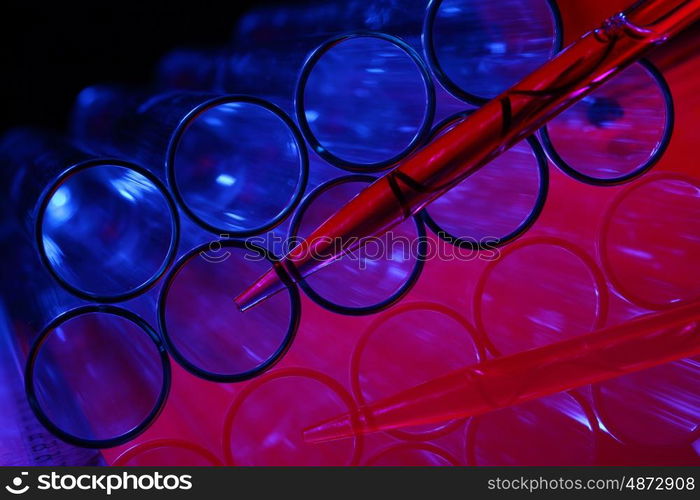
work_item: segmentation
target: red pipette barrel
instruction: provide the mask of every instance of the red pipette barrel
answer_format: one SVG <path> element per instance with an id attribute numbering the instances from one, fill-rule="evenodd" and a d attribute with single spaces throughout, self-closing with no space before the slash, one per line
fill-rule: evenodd
<path id="1" fill-rule="evenodd" d="M 305 431 L 305 440 L 319 442 L 379 431 L 473 416 L 626 374 L 672 361 L 700 354 L 700 303 L 694 302 L 667 311 L 643 316 L 618 326 L 608 327 L 593 333 L 562 342 L 469 366 L 359 409 L 355 412 L 326 421 Z"/>
<path id="2" fill-rule="evenodd" d="M 301 244 L 294 248 L 280 263 L 297 282 L 366 242 L 369 237 L 381 235 L 421 209 L 522 139 L 530 135 L 559 113 L 593 91 L 642 56 L 653 47 L 663 42 L 700 18 L 700 0 L 648 0 L 606 20 L 601 27 L 588 33 L 517 84 L 479 109 L 448 132 L 438 137 L 429 145 L 407 158 L 404 162 L 364 190 L 328 219 Z M 284 287 L 277 272 L 270 271 L 233 300 L 244 311 Z"/>

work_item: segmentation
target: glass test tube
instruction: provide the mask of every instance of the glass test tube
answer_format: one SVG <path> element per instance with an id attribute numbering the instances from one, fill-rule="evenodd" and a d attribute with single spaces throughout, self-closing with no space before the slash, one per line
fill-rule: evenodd
<path id="1" fill-rule="evenodd" d="M 43 263 L 59 283 L 73 294 L 89 300 L 115 301 L 128 299 L 148 289 L 160 278 L 174 259 L 179 237 L 179 219 L 174 202 L 163 184 L 152 174 L 138 165 L 117 159 L 93 156 L 75 148 L 65 141 L 48 133 L 29 129 L 13 129 L 0 138 L 0 162 L 5 176 L 13 175 L 8 181 L 13 208 L 26 231 L 33 240 Z"/>
<path id="2" fill-rule="evenodd" d="M 453 369 L 483 360 L 485 353 L 473 326 L 457 312 L 442 304 L 422 301 L 403 303 L 376 318 L 357 341 L 353 350 L 350 362 L 350 381 L 353 395 L 359 405 L 363 406 L 370 402 L 389 396 L 401 390 L 432 379 Z M 425 425 L 387 431 L 391 436 L 407 441 L 429 441 L 462 429 L 464 420 L 456 419 L 434 425 Z M 415 363 L 416 353 L 420 353 L 420 363 Z M 385 363 L 388 356 L 393 360 L 390 364 Z"/>
<path id="3" fill-rule="evenodd" d="M 53 281 L 29 246 L 8 238 L 2 245 L 13 293 L 5 292 L 12 318 L 12 333 L 18 363 L 25 366 L 24 374 L 26 397 L 38 420 L 54 435 L 65 441 L 82 447 L 105 448 L 124 443 L 144 431 L 158 415 L 167 397 L 171 377 L 168 357 L 156 331 L 138 315 L 116 306 L 85 304 L 70 295 Z"/>
<path id="4" fill-rule="evenodd" d="M 505 245 L 521 235 L 535 223 L 543 208 L 548 194 L 549 176 L 547 161 L 542 148 L 536 138 L 531 136 L 526 141 L 522 141 L 470 176 L 430 204 L 423 212 L 426 225 L 445 241 L 466 249 L 487 249 Z M 432 136 L 446 132 L 472 112 L 468 111 L 448 117 L 435 127 Z"/>
<path id="5" fill-rule="evenodd" d="M 352 396 L 335 379 L 317 371 L 299 367 L 291 367 L 274 370 L 251 382 L 237 395 L 225 417 L 222 438 L 227 465 L 250 466 L 338 466 L 357 465 L 362 455 L 364 439 L 362 435 L 341 441 L 319 445 L 303 442 L 302 429 L 313 421 L 341 412 L 351 411 L 355 406 Z"/>
<path id="6" fill-rule="evenodd" d="M 41 426 L 31 410 L 25 396 L 22 373 L 23 369 L 16 356 L 14 339 L 16 326 L 3 297 L 0 300 L 0 401 L 3 411 L 0 415 L 0 439 L 2 446 L 0 453 L 0 464 L 7 466 L 84 466 L 103 465 L 101 453 L 96 450 L 86 449 L 63 443 Z"/>
<path id="7" fill-rule="evenodd" d="M 316 303 L 329 310 L 340 314 L 353 315 L 373 314 L 389 307 L 406 295 L 418 279 L 422 271 L 427 250 L 424 225 L 418 216 L 398 226 L 388 233 L 368 243 L 358 252 L 349 254 L 319 271 L 298 281 L 302 290 Z M 319 186 L 305 197 L 290 224 L 289 239 L 290 249 L 300 242 L 321 222 L 374 180 L 372 176 L 356 174 L 337 178 Z"/>
<path id="8" fill-rule="evenodd" d="M 546 0 L 499 0 L 486 2 L 479 0 L 431 0 L 428 8 L 423 35 L 425 52 L 433 73 L 446 90 L 455 96 L 475 105 L 480 105 L 509 88 L 542 64 L 561 48 L 561 24 L 558 10 L 554 1 Z"/>
<path id="9" fill-rule="evenodd" d="M 231 290 L 243 290 L 247 283 L 261 272 L 271 269 L 276 258 L 269 252 L 251 241 L 226 239 L 211 241 L 192 247 L 193 243 L 187 243 L 189 251 L 179 258 L 165 279 L 158 298 L 158 316 L 159 328 L 169 352 L 180 365 L 198 377 L 219 382 L 235 382 L 252 378 L 269 369 L 285 354 L 296 334 L 301 314 L 300 297 L 296 285 L 290 283 L 286 293 L 281 293 L 272 301 L 251 314 L 241 312 L 231 303 Z"/>
<path id="10" fill-rule="evenodd" d="M 541 135 L 547 154 L 562 171 L 581 181 L 596 185 L 612 185 L 628 181 L 645 173 L 662 157 L 670 141 L 674 119 L 673 99 L 670 90 L 661 73 L 649 62 L 641 61 L 627 68 L 615 78 L 556 117 L 541 129 Z"/>

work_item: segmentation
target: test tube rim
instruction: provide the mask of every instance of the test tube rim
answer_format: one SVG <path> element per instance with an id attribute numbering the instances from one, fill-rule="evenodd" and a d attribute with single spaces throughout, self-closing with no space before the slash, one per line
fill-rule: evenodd
<path id="1" fill-rule="evenodd" d="M 488 250 L 506 245 L 526 233 L 538 219 L 544 208 L 548 196 L 549 184 L 549 170 L 546 154 L 534 134 L 525 139 L 528 143 L 535 158 L 539 176 L 538 181 L 538 193 L 533 207 L 526 218 L 512 231 L 503 237 L 496 240 L 488 239 L 488 246 L 482 241 L 470 241 L 461 237 L 455 236 L 441 227 L 429 213 L 429 205 L 422 210 L 421 214 L 426 225 L 438 238 L 459 248 L 471 250 Z M 459 119 L 470 115 L 476 110 L 467 110 L 451 115 L 444 119 L 434 127 L 430 140 Z"/>
<path id="2" fill-rule="evenodd" d="M 700 190 L 700 181 L 684 174 L 669 172 L 659 172 L 644 177 L 638 181 L 627 186 L 616 195 L 605 210 L 603 216 L 603 221 L 600 227 L 597 249 L 602 271 L 614 290 L 631 303 L 648 310 L 655 311 L 662 311 L 697 300 L 700 293 L 692 297 L 666 302 L 656 302 L 645 298 L 636 292 L 630 290 L 628 286 L 623 284 L 614 270 L 608 253 L 610 228 L 615 212 L 628 196 L 636 191 L 656 182 L 671 181 L 683 182 Z"/>
<path id="3" fill-rule="evenodd" d="M 361 409 L 368 406 L 367 400 L 363 393 L 360 374 L 362 355 L 373 334 L 385 323 L 402 314 L 413 311 L 430 311 L 445 315 L 462 326 L 471 340 L 476 358 L 476 363 L 482 362 L 486 357 L 485 347 L 479 342 L 479 336 L 474 326 L 464 317 L 459 312 L 440 303 L 427 301 L 416 301 L 401 304 L 384 314 L 378 317 L 366 328 L 353 348 L 350 359 L 350 385 L 351 391 Z M 448 421 L 438 428 L 418 433 L 410 432 L 400 428 L 387 430 L 386 433 L 408 442 L 417 442 L 433 440 L 451 433 L 464 424 L 468 419 L 461 418 Z"/>
<path id="4" fill-rule="evenodd" d="M 399 37 L 382 32 L 361 30 L 356 30 L 331 37 L 315 48 L 305 59 L 298 77 L 294 93 L 294 108 L 299 128 L 313 151 L 330 164 L 345 171 L 355 173 L 374 173 L 386 170 L 420 147 L 429 135 L 435 112 L 436 102 L 435 88 L 427 65 L 418 52 L 414 48 Z M 318 61 L 332 48 L 344 42 L 358 38 L 376 38 L 384 41 L 403 51 L 416 66 L 423 84 L 426 98 L 424 116 L 420 126 L 407 146 L 401 151 L 389 158 L 373 162 L 357 162 L 344 159 L 330 152 L 316 137 L 305 114 L 305 95 L 306 85 Z"/>
<path id="5" fill-rule="evenodd" d="M 283 222 L 299 204 L 307 186 L 309 174 L 309 164 L 308 151 L 302 133 L 292 119 L 278 106 L 264 99 L 246 94 L 228 94 L 206 100 L 193 108 L 181 119 L 171 135 L 167 148 L 165 158 L 165 167 L 167 182 L 178 205 L 189 218 L 206 231 L 228 238 L 242 238 L 259 234 L 274 228 Z M 202 114 L 219 106 L 233 103 L 243 103 L 260 107 L 271 113 L 285 125 L 294 139 L 297 149 L 299 172 L 294 193 L 289 201 L 277 215 L 263 224 L 250 228 L 236 230 L 210 223 L 196 213 L 187 203 L 177 182 L 176 169 L 176 157 L 180 142 L 190 125 Z"/>
<path id="6" fill-rule="evenodd" d="M 435 19 L 443 0 L 430 0 L 427 8 L 421 36 L 424 54 L 429 63 L 432 73 L 444 89 L 453 96 L 469 104 L 480 106 L 485 104 L 495 97 L 484 97 L 464 90 L 449 77 L 439 61 L 433 39 Z M 563 47 L 563 24 L 561 12 L 555 0 L 545 0 L 550 10 L 554 32 L 551 55 L 558 53 Z"/>
<path id="7" fill-rule="evenodd" d="M 41 262 L 55 280 L 65 289 L 72 294 L 82 299 L 102 303 L 109 303 L 122 302 L 140 295 L 153 287 L 166 272 L 173 262 L 176 256 L 180 237 L 180 221 L 177 207 L 169 191 L 163 182 L 147 169 L 134 163 L 115 158 L 105 157 L 99 157 L 76 163 L 63 170 L 42 192 L 36 205 L 34 221 L 34 232 L 35 242 Z M 60 275 L 51 263 L 45 248 L 43 240 L 43 224 L 47 207 L 56 191 L 67 181 L 72 177 L 88 169 L 101 167 L 118 167 L 133 171 L 144 177 L 153 184 L 167 205 L 172 230 L 168 249 L 163 261 L 156 272 L 152 274 L 150 278 L 136 287 L 121 293 L 113 294 L 103 294 L 86 291 L 72 284 Z"/>
<path id="8" fill-rule="evenodd" d="M 499 262 L 503 262 L 504 257 L 520 249 L 538 245 L 546 245 L 555 246 L 568 252 L 580 261 L 590 273 L 594 284 L 596 301 L 595 308 L 596 315 L 590 332 L 580 333 L 584 335 L 603 327 L 607 321 L 610 298 L 610 294 L 604 272 L 597 264 L 594 258 L 577 245 L 559 237 L 539 235 L 517 241 L 503 249 L 499 259 L 489 261 L 476 282 L 472 303 L 474 323 L 477 333 L 487 352 L 494 357 L 499 357 L 504 355 L 490 337 L 484 323 L 482 309 L 484 290 L 491 274 Z"/>
<path id="9" fill-rule="evenodd" d="M 231 440 L 233 436 L 233 423 L 240 408 L 249 396 L 257 389 L 265 384 L 279 379 L 295 377 L 310 379 L 332 390 L 343 402 L 349 411 L 351 423 L 359 429 L 361 423 L 355 412 L 357 405 L 350 392 L 336 379 L 324 373 L 309 368 L 297 366 L 289 367 L 283 367 L 267 373 L 248 384 L 236 395 L 228 409 L 224 418 L 222 434 L 222 446 L 226 465 L 231 466 L 239 465 L 231 448 Z M 353 450 L 348 465 L 353 466 L 358 465 L 363 452 L 366 437 L 358 432 L 351 437 Z"/>
<path id="10" fill-rule="evenodd" d="M 638 178 L 648 172 L 662 158 L 670 143 L 675 123 L 675 109 L 673 97 L 668 83 L 660 70 L 647 59 L 640 59 L 637 63 L 644 68 L 658 86 L 662 94 L 666 114 L 663 133 L 661 138 L 646 161 L 628 173 L 608 178 L 597 177 L 583 173 L 579 171 L 563 159 L 554 146 L 546 124 L 539 130 L 541 141 L 547 156 L 557 168 L 567 175 L 580 182 L 595 186 L 617 186 Z"/>
<path id="11" fill-rule="evenodd" d="M 179 258 L 166 277 L 158 297 L 157 308 L 158 323 L 164 344 L 168 352 L 179 365 L 192 374 L 205 380 L 222 383 L 241 382 L 254 378 L 268 371 L 282 359 L 291 346 L 299 326 L 301 315 L 301 301 L 299 291 L 295 284 L 286 273 L 278 258 L 266 249 L 249 241 L 233 239 L 220 239 L 198 245 Z M 198 255 L 209 250 L 213 243 L 217 243 L 223 248 L 231 248 L 242 249 L 255 252 L 267 260 L 287 289 L 290 300 L 290 316 L 288 329 L 281 344 L 265 361 L 254 368 L 243 372 L 231 373 L 218 373 L 207 370 L 190 361 L 177 347 L 168 330 L 166 313 L 168 294 L 178 274 L 190 261 Z M 236 307 L 232 300 L 231 307 Z"/>
<path id="12" fill-rule="evenodd" d="M 391 295 L 385 299 L 373 305 L 354 307 L 341 305 L 327 299 L 314 290 L 300 273 L 295 273 L 294 279 L 307 296 L 314 302 L 325 309 L 338 314 L 349 316 L 363 316 L 377 313 L 390 307 L 402 299 L 413 287 L 417 282 L 423 270 L 428 251 L 427 236 L 425 225 L 419 216 L 413 216 L 412 218 L 416 226 L 417 237 L 419 240 L 416 261 L 407 280 Z M 370 184 L 378 179 L 374 176 L 366 174 L 351 174 L 332 179 L 317 186 L 305 196 L 292 218 L 288 232 L 288 241 L 295 241 L 305 213 L 320 196 L 339 185 L 356 182 Z M 295 272 L 294 267 L 289 272 Z"/>
<path id="13" fill-rule="evenodd" d="M 35 416 L 44 427 L 61 440 L 74 445 L 87 448 L 111 448 L 128 442 L 148 429 L 162 411 L 167 400 L 172 381 L 172 374 L 169 358 L 164 345 L 157 333 L 141 316 L 129 310 L 116 306 L 105 304 L 89 304 L 65 311 L 49 322 L 43 329 L 31 346 L 25 367 L 25 392 L 30 406 Z M 34 380 L 34 370 L 41 347 L 54 330 L 64 323 L 79 316 L 93 313 L 107 314 L 122 318 L 133 323 L 150 338 L 157 350 L 160 358 L 163 378 L 161 390 L 153 408 L 140 424 L 121 435 L 105 439 L 88 439 L 75 436 L 65 431 L 51 421 L 42 408 L 37 398 Z"/>

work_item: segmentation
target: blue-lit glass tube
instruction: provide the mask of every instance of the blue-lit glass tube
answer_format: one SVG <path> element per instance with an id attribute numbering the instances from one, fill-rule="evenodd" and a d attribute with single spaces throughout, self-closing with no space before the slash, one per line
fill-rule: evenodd
<path id="1" fill-rule="evenodd" d="M 59 442 L 52 434 L 45 430 L 34 416 L 26 400 L 21 367 L 17 362 L 13 336 L 16 326 L 5 302 L 4 294 L 0 294 L 0 406 L 3 410 L 0 414 L 0 441 L 2 445 L 0 452 L 0 463 L 4 466 L 60 466 L 64 465 L 85 466 L 104 465 L 99 451 L 86 449 Z"/>
<path id="2" fill-rule="evenodd" d="M 538 140 L 533 136 L 520 142 L 484 167 L 477 171 L 427 206 L 422 212 L 427 226 L 442 239 L 463 249 L 476 250 L 492 249 L 509 243 L 527 231 L 538 218 L 544 206 L 548 194 L 549 176 L 546 157 Z M 433 138 L 445 133 L 470 115 L 468 110 L 449 117 L 434 128 Z"/>
<path id="3" fill-rule="evenodd" d="M 604 85 L 549 122 L 540 132 L 548 155 L 561 170 L 580 181 L 595 185 L 613 185 L 628 181 L 642 175 L 655 165 L 663 155 L 671 139 L 674 120 L 674 106 L 671 92 L 662 74 L 649 62 L 643 60 L 628 67 L 617 77 Z"/>
<path id="4" fill-rule="evenodd" d="M 559 13 L 553 0 L 431 0 L 428 8 L 423 35 L 425 53 L 435 76 L 450 93 L 470 103 L 479 105 L 496 96 L 523 78 L 550 58 L 561 47 L 561 31 Z"/>
<path id="5" fill-rule="evenodd" d="M 401 224 L 380 238 L 371 239 L 360 249 L 347 255 L 310 276 L 298 281 L 302 289 L 314 302 L 331 311 L 347 315 L 361 315 L 374 314 L 395 304 L 409 292 L 420 276 L 427 253 L 424 224 L 418 216 Z M 292 220 L 289 231 L 289 244 L 293 246 L 301 242 L 321 223 L 375 179 L 371 176 L 355 174 L 336 178 L 317 187 L 306 196 Z"/>
<path id="6" fill-rule="evenodd" d="M 234 27 L 231 43 L 219 50 L 184 48 L 176 49 L 168 53 L 159 61 L 156 71 L 156 82 L 160 89 L 217 90 L 224 89 L 230 92 L 245 92 L 267 96 L 277 96 L 275 102 L 283 106 L 291 102 L 294 83 L 305 59 L 312 50 L 330 37 L 350 31 L 379 31 L 400 37 L 420 51 L 420 37 L 427 0 L 314 0 L 300 5 L 264 5 L 252 9 L 243 15 Z"/>
<path id="7" fill-rule="evenodd" d="M 268 98 L 287 111 L 292 111 L 292 101 L 296 101 L 295 113 L 302 132 L 317 154 L 333 165 L 347 170 L 366 173 L 385 169 L 415 149 L 426 137 L 432 124 L 435 105 L 434 87 L 427 67 L 420 54 L 420 37 L 427 0 L 348 1 L 312 2 L 303 6 L 265 6 L 257 8 L 245 15 L 236 27 L 231 45 L 223 50 L 224 56 L 207 51 L 176 51 L 163 58 L 159 72 L 160 82 L 196 82 L 196 86 L 223 89 L 227 92 L 243 92 Z M 217 60 L 224 65 L 219 73 L 208 71 Z M 169 88 L 179 88 L 180 84 L 171 84 Z M 300 74 L 302 82 L 295 86 Z"/>
<path id="8" fill-rule="evenodd" d="M 305 62 L 299 78 L 295 94 L 295 112 L 302 131 L 314 151 L 331 164 L 350 171 L 369 172 L 388 168 L 420 146 L 430 132 L 435 108 L 435 91 L 426 66 L 419 54 L 400 38 L 378 32 L 351 32 L 333 37 L 319 46 Z"/>
<path id="9" fill-rule="evenodd" d="M 160 278 L 174 258 L 178 241 L 179 223 L 176 207 L 165 187 L 156 177 L 138 165 L 116 159 L 92 156 L 77 149 L 62 139 L 45 132 L 28 129 L 13 129 L 0 139 L 0 164 L 9 185 L 9 199 L 26 232 L 31 235 L 43 263 L 62 286 L 77 296 L 94 301 L 116 301 L 128 299 L 146 290 Z"/>
<path id="10" fill-rule="evenodd" d="M 270 252 L 257 245 L 254 237 L 245 241 L 230 239 L 213 240 L 198 244 L 199 235 L 192 234 L 188 246 L 190 250 L 179 259 L 165 279 L 158 301 L 158 321 L 161 334 L 170 353 L 179 364 L 195 375 L 205 379 L 220 382 L 235 382 L 250 379 L 269 369 L 286 353 L 296 334 L 301 314 L 299 293 L 295 284 L 285 278 L 284 271 L 277 269 L 286 284 L 286 293 L 280 293 L 259 307 L 247 312 L 241 312 L 232 302 L 232 297 L 247 287 L 256 277 L 272 268 L 276 259 Z"/>
<path id="11" fill-rule="evenodd" d="M 256 97 L 196 92 L 168 92 L 154 96 L 146 96 L 109 86 L 96 86 L 84 89 L 78 97 L 74 110 L 72 124 L 74 136 L 84 148 L 104 154 L 115 154 L 145 164 L 156 174 L 167 178 L 167 183 L 179 205 L 190 218 L 209 231 L 234 237 L 242 237 L 266 231 L 280 223 L 295 207 L 304 191 L 308 174 L 308 160 L 303 140 L 295 125 L 281 109 L 265 100 Z"/>
<path id="12" fill-rule="evenodd" d="M 101 448 L 125 443 L 150 425 L 165 403 L 171 380 L 169 360 L 156 331 L 137 315 L 116 306 L 85 304 L 59 287 L 42 266 L 29 244 L 16 234 L 2 242 L 4 276 L 8 278 L 2 291 L 11 318 L 9 334 L 18 365 L 25 368 L 25 390 L 30 405 L 38 420 L 52 433 L 63 440 L 79 446 Z"/>

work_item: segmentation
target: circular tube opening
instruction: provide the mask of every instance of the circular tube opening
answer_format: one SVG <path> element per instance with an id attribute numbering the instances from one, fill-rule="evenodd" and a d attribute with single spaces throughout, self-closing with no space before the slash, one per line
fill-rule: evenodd
<path id="1" fill-rule="evenodd" d="M 435 107 L 435 92 L 427 67 L 415 50 L 398 38 L 381 33 L 369 32 L 353 32 L 332 38 L 321 45 L 309 56 L 302 69 L 296 89 L 295 108 L 301 130 L 314 151 L 331 164 L 343 169 L 356 172 L 375 172 L 389 167 L 414 150 L 429 134 Z"/>
<path id="2" fill-rule="evenodd" d="M 700 299 L 700 267 L 696 264 L 700 250 L 700 219 L 698 215 L 700 208 L 700 182 L 695 179 L 676 174 L 665 173 L 652 175 L 630 185 L 620 192 L 605 212 L 597 246 L 603 268 L 614 289 L 632 303 L 649 310 L 661 310 Z"/>
<path id="3" fill-rule="evenodd" d="M 397 306 L 384 314 L 371 324 L 356 344 L 352 354 L 350 368 L 350 379 L 353 395 L 360 406 L 365 406 L 374 401 L 378 401 L 402 391 L 482 360 L 484 355 L 476 344 L 474 329 L 466 320 L 454 311 L 438 303 L 416 302 Z M 453 432 L 465 422 L 461 419 L 436 424 L 421 425 L 386 431 L 399 439 L 414 441 L 432 440 Z M 415 364 L 416 353 L 420 353 L 421 363 Z M 385 363 L 388 356 L 393 360 L 391 364 Z"/>
<path id="4" fill-rule="evenodd" d="M 459 247 L 470 249 L 489 249 L 507 244 L 528 230 L 537 219 L 542 211 L 548 194 L 549 176 L 546 158 L 538 141 L 531 136 L 503 153 L 487 165 L 483 167 L 430 204 L 423 213 L 426 225 L 442 239 Z M 434 129 L 434 136 L 446 132 L 472 112 L 463 112 L 446 119 Z"/>
<path id="5" fill-rule="evenodd" d="M 670 90 L 659 71 L 647 62 L 642 61 L 629 67 L 594 92 L 553 119 L 541 130 L 541 136 L 548 155 L 563 172 L 580 181 L 595 185 L 614 185 L 636 178 L 650 169 L 663 155 L 671 138 L 674 119 L 673 101 Z"/>
<path id="6" fill-rule="evenodd" d="M 190 218 L 209 231 L 228 237 L 244 237 L 263 232 L 281 223 L 300 201 L 308 180 L 308 156 L 302 137 L 295 124 L 282 110 L 266 101 L 249 96 L 227 96 L 205 102 L 190 112 L 180 123 L 169 144 L 166 165 L 169 184 L 177 201 Z"/>
<path id="7" fill-rule="evenodd" d="M 223 240 L 200 245 L 189 252 L 178 261 L 166 279 L 159 298 L 158 311 L 160 328 L 169 351 L 175 360 L 190 372 L 204 379 L 222 382 L 234 382 L 252 378 L 268 369 L 282 357 L 291 344 L 298 326 L 300 315 L 300 300 L 298 289 L 285 276 L 281 276 L 287 285 L 287 293 L 278 293 L 249 311 L 243 313 L 234 305 L 233 298 L 263 273 L 269 270 L 275 260 L 267 251 L 249 242 Z"/>
<path id="8" fill-rule="evenodd" d="M 430 0 L 423 30 L 424 49 L 433 73 L 446 90 L 455 96 L 472 104 L 481 105 L 504 91 L 540 66 L 561 48 L 561 29 L 558 9 L 552 0 L 500 0 L 485 2 L 481 0 Z"/>
<path id="9" fill-rule="evenodd" d="M 340 466 L 357 465 L 362 454 L 364 440 L 362 436 L 321 444 L 306 443 L 303 438 L 303 430 L 315 423 L 342 414 L 356 411 L 356 406 L 350 394 L 334 379 L 322 373 L 303 368 L 285 368 L 268 373 L 247 385 L 237 396 L 227 414 L 224 422 L 222 442 L 227 465 L 246 466 Z"/>
<path id="10" fill-rule="evenodd" d="M 79 446 L 95 448 L 105 448 L 123 444 L 142 432 L 153 422 L 165 403 L 170 385 L 171 375 L 168 357 L 155 332 L 146 322 L 131 312 L 112 306 L 84 306 L 60 315 L 44 329 L 31 349 L 27 363 L 25 379 L 27 396 L 31 407 L 42 424 L 59 438 Z"/>
<path id="11" fill-rule="evenodd" d="M 480 277 L 475 289 L 473 306 L 475 325 L 487 349 L 496 356 L 512 354 L 547 345 L 601 328 L 606 321 L 608 305 L 608 291 L 605 277 L 592 258 L 576 246 L 558 238 L 541 236 L 518 241 L 504 248 L 499 259 L 489 262 Z M 504 317 L 503 310 L 509 311 Z"/>
<path id="12" fill-rule="evenodd" d="M 368 239 L 363 247 L 355 250 L 299 281 L 299 285 L 309 298 L 326 309 L 340 314 L 351 315 L 373 314 L 394 304 L 410 290 L 420 276 L 427 252 L 427 242 L 423 222 L 414 216 L 380 237 Z M 373 176 L 356 174 L 334 179 L 319 186 L 306 196 L 292 219 L 289 232 L 291 243 L 306 237 L 324 221 L 369 184 L 376 180 Z"/>
<path id="13" fill-rule="evenodd" d="M 38 249 L 43 262 L 59 283 L 73 293 L 83 298 L 100 301 L 115 301 L 128 299 L 150 288 L 163 274 L 174 259 L 179 237 L 179 221 L 176 208 L 164 185 L 154 176 L 141 167 L 116 160 L 106 159 L 83 162 L 68 169 L 44 192 L 39 202 L 35 230 Z"/>

